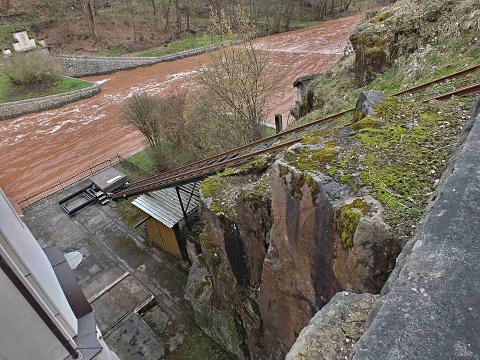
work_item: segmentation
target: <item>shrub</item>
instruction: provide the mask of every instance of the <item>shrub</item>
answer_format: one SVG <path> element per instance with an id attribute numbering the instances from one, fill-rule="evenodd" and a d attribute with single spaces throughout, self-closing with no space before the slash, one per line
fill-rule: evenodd
<path id="1" fill-rule="evenodd" d="M 16 53 L 10 57 L 5 59 L 2 70 L 12 83 L 16 85 L 26 85 L 48 81 L 53 81 L 61 75 L 61 67 L 60 63 L 49 55 L 41 51 L 31 51 L 33 52 L 20 53 Z"/>

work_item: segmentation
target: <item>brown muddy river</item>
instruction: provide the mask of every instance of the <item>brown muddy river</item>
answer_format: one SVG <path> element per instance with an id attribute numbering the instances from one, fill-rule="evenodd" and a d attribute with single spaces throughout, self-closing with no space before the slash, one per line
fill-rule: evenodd
<path id="1" fill-rule="evenodd" d="M 67 105 L 61 108 L 24 116 L 15 119 L 0 121 L 0 186 L 12 200 L 19 201 L 76 173 L 117 154 L 127 156 L 140 150 L 145 146 L 141 134 L 121 124 L 119 120 L 120 107 L 125 98 L 137 92 L 146 91 L 151 94 L 161 95 L 176 91 L 179 87 L 189 86 L 189 82 L 201 65 L 208 61 L 208 54 L 107 75 L 85 78 L 87 80 L 100 82 L 101 93 L 95 97 Z M 281 113 L 284 117 L 284 123 L 293 119 L 288 119 L 289 109 L 295 105 L 296 91 L 292 84 L 297 77 L 325 71 L 341 58 L 343 49 L 348 42 L 349 34 L 356 24 L 362 20 L 363 14 L 354 16 L 325 22 L 310 28 L 265 37 L 255 41 L 259 48 L 270 53 L 271 62 L 268 70 L 271 74 L 284 73 L 278 92 L 269 99 L 268 108 L 269 116 L 268 121 L 273 123 L 273 113 Z"/>

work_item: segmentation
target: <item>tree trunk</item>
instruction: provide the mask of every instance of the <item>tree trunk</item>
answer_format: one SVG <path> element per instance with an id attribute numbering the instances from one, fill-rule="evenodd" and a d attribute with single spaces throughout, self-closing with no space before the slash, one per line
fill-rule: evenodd
<path id="1" fill-rule="evenodd" d="M 95 19 L 94 14 L 94 10 L 92 5 L 91 0 L 82 0 L 82 2 L 84 9 L 85 14 L 89 26 L 90 36 L 96 39 L 98 39 L 98 34 L 96 30 Z"/>
<path id="2" fill-rule="evenodd" d="M 167 29 L 170 24 L 170 12 L 171 8 L 172 0 L 169 0 L 167 4 L 165 5 L 164 5 L 163 9 L 165 24 L 165 29 Z M 152 0 L 154 1 L 156 0 Z"/>
<path id="3" fill-rule="evenodd" d="M 181 32 L 182 22 L 181 15 L 181 9 L 180 2 L 179 0 L 175 0 L 176 18 L 176 36 L 179 36 Z"/>
<path id="4" fill-rule="evenodd" d="M 190 4 L 188 1 L 185 5 L 186 21 L 186 31 L 189 32 L 191 31 L 190 24 L 190 15 L 191 11 Z"/>
<path id="5" fill-rule="evenodd" d="M 275 0 L 274 5 L 274 32 L 276 33 L 280 32 L 280 24 L 281 18 L 280 13 L 281 11 L 280 0 Z"/>
<path id="6" fill-rule="evenodd" d="M 285 31 L 288 31 L 293 14 L 295 3 L 293 0 L 289 0 L 286 2 L 285 17 Z"/>

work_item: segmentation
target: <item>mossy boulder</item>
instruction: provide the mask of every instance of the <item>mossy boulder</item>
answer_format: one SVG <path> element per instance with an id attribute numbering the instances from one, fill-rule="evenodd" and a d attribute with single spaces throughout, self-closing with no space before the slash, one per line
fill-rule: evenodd
<path id="1" fill-rule="evenodd" d="M 370 118 L 375 115 L 375 107 L 383 103 L 386 96 L 386 94 L 380 91 L 372 90 L 368 90 L 360 93 L 359 99 L 357 100 L 354 117 L 352 121 L 354 124 L 363 119 L 367 117 Z"/>
<path id="2" fill-rule="evenodd" d="M 350 39 L 355 52 L 355 63 L 354 67 L 355 85 L 359 87 L 367 85 L 375 79 L 377 75 L 383 73 L 395 64 L 399 57 L 413 53 L 424 44 L 426 44 L 437 30 L 435 26 L 441 12 L 440 4 L 424 5 L 417 5 L 419 8 L 418 12 L 405 11 L 405 2 L 399 2 L 388 11 L 380 13 L 358 26 L 351 34 Z"/>

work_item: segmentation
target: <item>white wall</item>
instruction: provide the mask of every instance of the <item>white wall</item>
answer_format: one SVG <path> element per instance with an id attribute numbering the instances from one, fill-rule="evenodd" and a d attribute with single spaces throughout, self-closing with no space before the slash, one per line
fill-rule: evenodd
<path id="1" fill-rule="evenodd" d="M 72 337 L 76 335 L 78 331 L 78 327 L 77 320 L 70 307 L 47 257 L 27 227 L 18 216 L 0 188 L 0 254 L 26 286 L 30 292 L 38 301 L 44 309 L 58 325 L 60 329 L 66 337 Z M 0 312 L 8 311 L 8 309 L 0 308 Z"/>
<path id="2" fill-rule="evenodd" d="M 25 299 L 6 275 L 0 269 L 0 359 L 13 360 L 50 360 L 63 359 L 69 355 L 65 349 L 55 337 L 35 311 Z"/>

